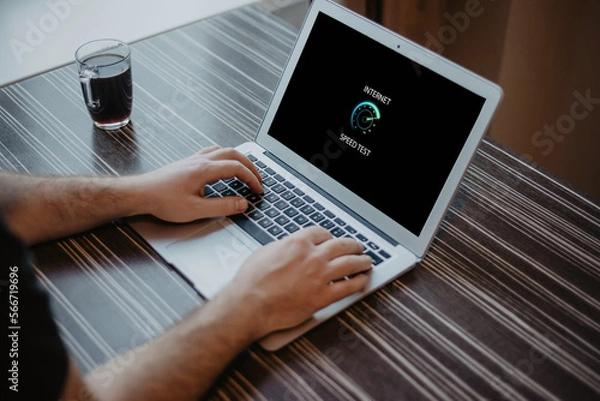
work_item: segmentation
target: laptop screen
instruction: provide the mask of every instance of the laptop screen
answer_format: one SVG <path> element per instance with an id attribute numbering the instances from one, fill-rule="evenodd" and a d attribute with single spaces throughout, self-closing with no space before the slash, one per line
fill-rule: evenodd
<path id="1" fill-rule="evenodd" d="M 429 69 L 378 43 L 321 12 L 317 18 L 269 130 L 269 135 L 273 137 L 417 236 L 420 234 L 449 174 L 483 107 L 485 99 Z"/>

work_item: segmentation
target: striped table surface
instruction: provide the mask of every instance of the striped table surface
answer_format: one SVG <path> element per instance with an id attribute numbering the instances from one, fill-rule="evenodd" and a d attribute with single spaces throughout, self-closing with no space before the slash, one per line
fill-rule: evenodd
<path id="1" fill-rule="evenodd" d="M 412 400 L 429 399 L 551 400 L 598 399 L 600 395 L 600 205 L 544 171 L 520 160 L 514 153 L 485 138 L 426 257 L 415 269 L 278 352 L 270 353 L 252 345 L 233 362 L 206 397 L 210 399 L 328 400 L 341 399 Z M 130 174 L 151 170 L 211 145 L 234 146 L 254 136 L 297 32 L 258 3 L 133 44 L 134 110 L 131 125 L 117 132 L 95 131 L 84 106 L 74 65 L 68 66 L 0 89 L 0 165 L 1 169 L 54 174 Z M 68 349 L 84 372 L 154 337 L 204 301 L 123 222 L 118 221 L 72 237 L 33 247 L 37 274 L 52 296 L 55 316 Z M 104 374 L 116 376 L 129 361 L 117 359 Z"/>

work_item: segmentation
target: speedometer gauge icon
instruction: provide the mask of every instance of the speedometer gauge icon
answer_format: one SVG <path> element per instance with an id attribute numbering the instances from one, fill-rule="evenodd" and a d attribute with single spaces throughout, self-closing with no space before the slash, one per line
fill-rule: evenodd
<path id="1" fill-rule="evenodd" d="M 353 130 L 359 131 L 365 134 L 372 132 L 379 122 L 380 118 L 380 111 L 374 103 L 370 102 L 362 102 L 355 107 L 352 113 L 351 118 L 351 126 Z"/>

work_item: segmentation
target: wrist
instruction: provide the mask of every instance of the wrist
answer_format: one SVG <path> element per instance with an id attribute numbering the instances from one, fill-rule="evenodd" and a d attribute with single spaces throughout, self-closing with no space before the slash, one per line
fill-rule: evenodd
<path id="1" fill-rule="evenodd" d="M 213 315 L 228 327 L 228 331 L 235 334 L 236 340 L 241 345 L 242 349 L 248 346 L 261 338 L 265 335 L 263 322 L 264 314 L 260 308 L 261 302 L 255 294 L 249 294 L 234 285 L 229 285 L 213 300 L 208 303 L 211 305 Z"/>
<path id="2" fill-rule="evenodd" d="M 116 179 L 116 183 L 114 184 L 114 188 L 121 200 L 120 213 L 121 217 L 130 217 L 145 214 L 151 214 L 150 191 L 146 189 L 142 176 L 124 176 Z"/>

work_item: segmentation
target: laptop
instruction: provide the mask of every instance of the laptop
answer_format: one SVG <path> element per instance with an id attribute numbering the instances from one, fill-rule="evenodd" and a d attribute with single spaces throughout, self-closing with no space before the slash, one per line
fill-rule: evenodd
<path id="1" fill-rule="evenodd" d="M 251 206 L 243 215 L 198 221 L 187 224 L 169 224 L 147 216 L 129 221 L 133 228 L 204 297 L 211 300 L 229 283 L 246 257 L 259 247 L 311 225 L 320 225 L 330 230 L 335 237 L 348 236 L 360 241 L 374 261 L 367 290 L 337 302 L 315 313 L 310 320 L 296 327 L 271 334 L 259 342 L 266 350 L 276 350 L 413 268 L 424 256 L 502 97 L 499 87 L 432 52 L 328 0 L 314 0 L 311 6 L 254 141 L 242 144 L 237 149 L 248 156 L 259 168 L 263 177 L 264 195 L 254 194 L 235 178 L 217 182 L 207 188 L 206 196 L 225 196 L 239 194 L 247 197 Z"/>

